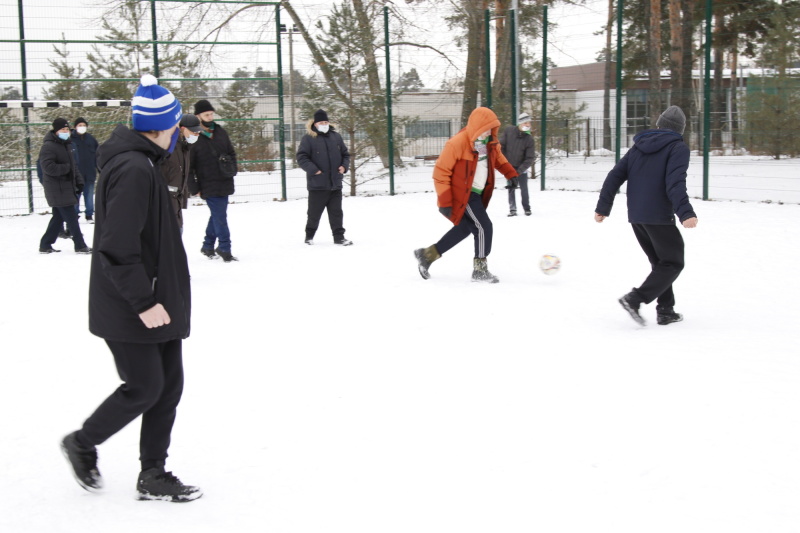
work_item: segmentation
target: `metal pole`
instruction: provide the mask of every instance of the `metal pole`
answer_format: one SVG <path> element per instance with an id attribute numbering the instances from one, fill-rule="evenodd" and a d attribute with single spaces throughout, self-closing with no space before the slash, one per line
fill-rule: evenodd
<path id="1" fill-rule="evenodd" d="M 26 180 L 27 184 L 29 215 L 34 212 L 32 177 L 31 167 L 32 165 L 31 142 L 31 135 L 29 123 L 29 107 L 23 107 L 23 118 L 25 125 L 26 164 L 27 172 Z M 22 97 L 24 101 L 28 99 L 27 81 L 26 52 L 25 42 L 23 0 L 18 0 L 18 7 L 20 46 L 20 61 L 22 81 Z"/>
<path id="2" fill-rule="evenodd" d="M 709 197 L 708 191 L 709 185 L 709 160 L 710 138 L 710 109 L 711 87 L 710 75 L 711 67 L 712 25 L 712 8 L 713 0 L 706 0 L 706 4 L 705 53 L 704 84 L 703 124 L 703 199 L 708 201 Z"/>
<path id="3" fill-rule="evenodd" d="M 282 201 L 287 201 L 286 178 L 286 160 L 284 123 L 284 97 L 283 86 L 282 63 L 282 56 L 280 24 L 280 4 L 275 4 L 275 11 L 276 38 L 277 46 L 277 67 L 279 126 L 278 130 L 279 146 L 279 152 L 281 179 L 281 197 Z"/>
<path id="4" fill-rule="evenodd" d="M 392 102 L 390 56 L 389 23 L 389 11 L 386 5 L 383 9 L 384 19 L 385 55 L 386 73 L 386 100 L 387 122 L 388 153 L 390 186 L 390 195 L 395 195 L 394 184 L 394 152 L 393 129 Z"/>
<path id="5" fill-rule="evenodd" d="M 511 86 L 512 94 L 511 105 L 512 103 L 511 114 L 512 122 L 516 124 L 516 119 L 519 113 L 519 90 L 518 54 L 516 20 L 516 9 L 515 5 L 517 0 L 513 0 L 512 4 L 512 8 L 509 12 L 510 17 L 510 42 L 511 64 Z"/>
<path id="6" fill-rule="evenodd" d="M 294 74 L 293 59 L 293 34 L 296 28 L 294 24 L 290 29 L 287 25 L 289 40 L 289 53 L 290 71 L 289 79 L 290 101 L 290 133 L 291 151 L 294 155 L 296 149 L 295 112 L 295 93 L 293 83 Z M 296 168 L 296 158 L 293 158 L 292 168 Z"/>
<path id="7" fill-rule="evenodd" d="M 151 18 L 153 49 L 154 73 L 154 77 L 159 78 L 160 76 L 159 61 L 157 43 L 158 39 L 157 34 L 156 7 L 156 0 L 150 0 L 151 8 Z"/>
<path id="8" fill-rule="evenodd" d="M 486 93 L 486 98 L 485 107 L 491 108 L 492 106 L 491 68 L 490 37 L 490 12 L 488 8 L 485 11 L 485 71 Z"/>
<path id="9" fill-rule="evenodd" d="M 616 99 L 615 152 L 615 162 L 619 161 L 621 157 L 621 145 L 622 107 L 622 64 L 623 52 L 622 45 L 624 0 L 618 0 L 617 11 L 617 29 L 616 74 L 615 95 Z"/>
<path id="10" fill-rule="evenodd" d="M 546 168 L 547 132 L 547 80 L 548 72 L 547 67 L 548 55 L 547 51 L 548 31 L 548 6 L 545 5 L 543 11 L 543 29 L 542 90 L 541 130 L 540 157 L 541 161 L 540 182 L 540 190 L 545 191 Z"/>

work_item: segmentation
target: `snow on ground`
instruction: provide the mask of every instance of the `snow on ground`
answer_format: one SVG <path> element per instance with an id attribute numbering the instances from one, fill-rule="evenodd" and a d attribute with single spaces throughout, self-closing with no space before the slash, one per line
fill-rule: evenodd
<path id="1" fill-rule="evenodd" d="M 205 497 L 187 505 L 135 501 L 138 420 L 98 448 L 106 486 L 102 494 L 89 494 L 76 485 L 57 446 L 119 383 L 108 348 L 87 331 L 88 257 L 71 253 L 71 242 L 58 241 L 62 254 L 39 255 L 36 247 L 49 217 L 39 215 L 1 218 L 5 287 L 0 315 L 3 370 L 0 374 L 0 531 L 35 533 L 112 531 L 342 533 L 540 532 L 551 533 L 796 532 L 800 519 L 800 362 L 797 341 L 800 249 L 793 234 L 800 225 L 800 205 L 694 201 L 700 227 L 684 231 L 688 264 L 675 289 L 685 322 L 657 327 L 653 304 L 643 309 L 649 325 L 640 329 L 615 300 L 643 279 L 649 267 L 626 221 L 623 196 L 604 224 L 592 221 L 595 193 L 533 190 L 534 216 L 506 218 L 505 190 L 497 190 L 489 210 L 496 232 L 489 267 L 502 281 L 496 285 L 470 283 L 472 241 L 464 242 L 432 266 L 432 280 L 421 280 L 411 250 L 434 243 L 448 228 L 431 193 L 345 198 L 345 224 L 354 247 L 333 246 L 324 219 L 315 247 L 302 244 L 306 201 L 236 203 L 229 208 L 236 264 L 207 260 L 198 253 L 208 213 L 202 204 L 187 210 L 184 240 L 189 255 L 194 299 L 192 336 L 185 343 L 186 388 L 173 435 L 168 467 L 186 482 L 203 486 Z M 562 258 L 563 270 L 551 278 L 538 271 L 538 258 L 547 252 Z"/>

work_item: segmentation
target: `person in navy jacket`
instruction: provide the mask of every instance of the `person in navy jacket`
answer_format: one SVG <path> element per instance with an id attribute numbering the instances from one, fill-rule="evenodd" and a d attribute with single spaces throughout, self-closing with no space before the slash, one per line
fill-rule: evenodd
<path id="1" fill-rule="evenodd" d="M 675 222 L 676 215 L 685 228 L 694 228 L 697 224 L 697 217 L 689 200 L 686 187 L 686 180 L 690 151 L 683 139 L 686 117 L 678 106 L 670 106 L 660 116 L 656 123 L 657 129 L 640 132 L 634 138 L 634 144 L 609 173 L 604 181 L 594 216 L 597 223 L 603 222 L 610 214 L 615 197 L 622 184 L 627 182 L 628 220 L 639 243 L 651 263 L 651 272 L 640 287 L 634 289 L 618 300 L 623 308 L 642 326 L 645 322 L 639 313 L 640 306 L 657 300 L 657 324 L 664 325 L 683 320 L 682 315 L 674 311 L 675 299 L 672 286 L 684 267 L 684 242 Z"/>

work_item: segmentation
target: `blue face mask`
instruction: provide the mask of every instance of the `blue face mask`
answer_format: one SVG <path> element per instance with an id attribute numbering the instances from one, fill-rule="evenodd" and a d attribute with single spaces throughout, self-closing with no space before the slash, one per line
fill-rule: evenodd
<path id="1" fill-rule="evenodd" d="M 171 154 L 174 150 L 175 146 L 176 146 L 179 135 L 179 128 L 176 128 L 172 135 L 170 145 L 167 151 Z"/>
<path id="2" fill-rule="evenodd" d="M 68 133 L 58 133 L 57 135 L 60 139 L 65 141 L 69 139 L 70 137 L 70 133 L 66 132 Z"/>

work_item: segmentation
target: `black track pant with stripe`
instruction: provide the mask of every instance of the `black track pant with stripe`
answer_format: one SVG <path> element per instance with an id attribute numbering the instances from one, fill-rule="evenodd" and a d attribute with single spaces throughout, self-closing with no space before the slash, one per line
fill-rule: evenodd
<path id="1" fill-rule="evenodd" d="M 475 246 L 475 257 L 484 258 L 488 256 L 491 250 L 493 230 L 492 223 L 482 203 L 481 195 L 471 191 L 465 213 L 459 224 L 450 229 L 435 245 L 438 252 L 443 254 L 468 237 L 471 232 L 474 236 Z"/>

